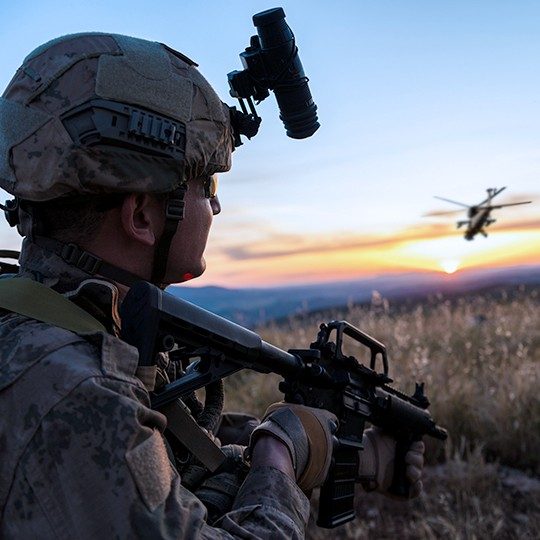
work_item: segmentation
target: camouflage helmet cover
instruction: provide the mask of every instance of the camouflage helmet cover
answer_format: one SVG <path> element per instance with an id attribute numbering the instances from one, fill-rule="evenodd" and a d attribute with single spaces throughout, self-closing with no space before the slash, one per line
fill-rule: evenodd
<path id="1" fill-rule="evenodd" d="M 162 44 L 120 35 L 99 33 L 84 33 L 64 36 L 40 46 L 26 58 L 0 99 L 0 187 L 19 198 L 34 201 L 45 201 L 71 194 L 96 194 L 112 192 L 169 192 L 180 184 L 184 175 L 193 176 L 230 170 L 233 142 L 228 109 L 189 59 Z M 166 157 L 106 146 L 81 145 L 71 137 L 61 119 L 70 111 L 95 99 L 131 105 L 185 126 L 184 148 L 176 158 Z"/>

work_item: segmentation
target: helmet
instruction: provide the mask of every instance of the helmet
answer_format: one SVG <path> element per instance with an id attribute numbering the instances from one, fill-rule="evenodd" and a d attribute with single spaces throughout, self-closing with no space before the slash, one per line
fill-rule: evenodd
<path id="1" fill-rule="evenodd" d="M 93 194 L 113 192 L 171 192 L 187 176 L 222 172 L 230 169 L 233 140 L 228 107 L 223 103 L 190 59 L 162 44 L 120 35 L 97 33 L 82 33 L 60 37 L 37 48 L 26 58 L 0 99 L 0 187 L 23 200 L 44 201 L 71 194 Z"/>
<path id="2" fill-rule="evenodd" d="M 230 110 L 220 99 L 189 58 L 163 44 L 121 35 L 101 33 L 81 33 L 60 37 L 39 47 L 27 56 L 0 99 L 0 187 L 16 197 L 13 205 L 3 207 L 11 225 L 18 224 L 22 235 L 89 273 L 105 275 L 106 263 L 72 244 L 66 245 L 36 233 L 35 220 L 31 212 L 26 213 L 18 201 L 41 202 L 68 196 L 115 193 L 168 193 L 165 230 L 156 247 L 152 281 L 158 284 L 164 275 L 171 240 L 183 215 L 185 183 L 189 177 L 207 176 L 230 169 L 234 138 Z M 117 269 L 107 272 L 119 281 L 129 285 L 139 278 Z M 80 262 L 92 260 L 91 266 Z"/>

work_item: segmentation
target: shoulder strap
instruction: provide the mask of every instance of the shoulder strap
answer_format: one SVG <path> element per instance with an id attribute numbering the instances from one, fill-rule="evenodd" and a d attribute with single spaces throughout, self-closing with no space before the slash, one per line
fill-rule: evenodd
<path id="1" fill-rule="evenodd" d="M 100 332 L 106 332 L 105 328 L 100 322 L 74 303 L 55 291 L 42 284 L 27 278 L 0 279 L 0 308 L 43 322 L 80 334 Z"/>

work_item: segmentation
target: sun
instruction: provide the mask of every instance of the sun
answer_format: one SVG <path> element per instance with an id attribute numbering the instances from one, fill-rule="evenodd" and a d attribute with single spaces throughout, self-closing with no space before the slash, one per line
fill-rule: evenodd
<path id="1" fill-rule="evenodd" d="M 460 263 L 460 261 L 453 259 L 446 259 L 439 262 L 440 266 L 444 271 L 445 273 L 450 274 L 454 273 L 458 268 Z"/>

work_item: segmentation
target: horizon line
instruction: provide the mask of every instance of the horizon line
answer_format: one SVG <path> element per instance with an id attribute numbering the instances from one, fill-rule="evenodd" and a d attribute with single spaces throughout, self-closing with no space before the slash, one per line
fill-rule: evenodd
<path id="1" fill-rule="evenodd" d="M 390 278 L 395 277 L 429 275 L 436 276 L 446 280 L 452 280 L 466 274 L 481 274 L 500 271 L 523 270 L 529 269 L 540 271 L 540 262 L 524 264 L 512 264 L 501 266 L 479 266 L 462 268 L 450 273 L 443 270 L 417 269 L 408 269 L 404 271 L 391 270 L 387 272 L 379 272 L 375 274 L 368 274 L 354 278 L 333 279 L 314 281 L 308 281 L 304 283 L 291 282 L 271 285 L 250 285 L 239 287 L 224 285 L 215 283 L 202 285 L 194 284 L 195 280 L 172 284 L 167 287 L 181 287 L 194 289 L 213 288 L 218 288 L 230 290 L 255 290 L 278 289 L 296 288 L 305 287 L 316 287 L 320 285 L 340 284 L 364 282 L 381 278 Z"/>

